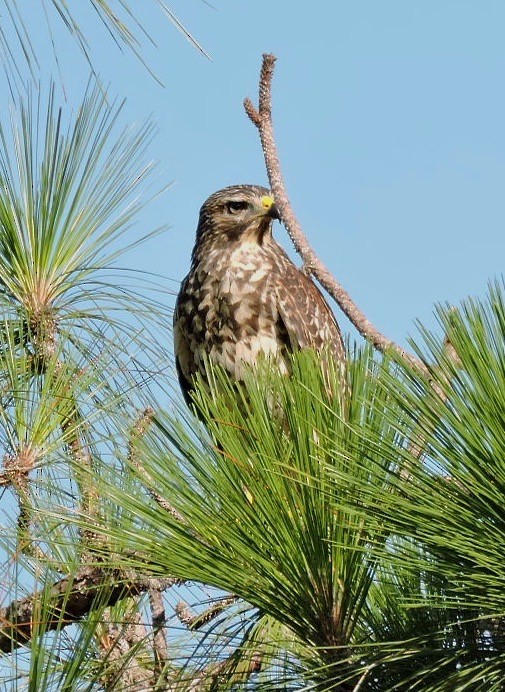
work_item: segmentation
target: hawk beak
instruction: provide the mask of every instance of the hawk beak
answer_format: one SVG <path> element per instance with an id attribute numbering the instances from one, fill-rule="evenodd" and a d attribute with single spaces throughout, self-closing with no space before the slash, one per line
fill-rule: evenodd
<path id="1" fill-rule="evenodd" d="M 269 212 L 269 215 L 272 219 L 281 220 L 280 214 L 278 208 L 274 202 L 270 208 L 268 214 Z"/>
<path id="2" fill-rule="evenodd" d="M 274 200 L 271 196 L 262 196 L 261 203 L 264 210 L 264 214 L 270 218 L 275 219 L 280 221 L 280 215 L 277 207 Z"/>

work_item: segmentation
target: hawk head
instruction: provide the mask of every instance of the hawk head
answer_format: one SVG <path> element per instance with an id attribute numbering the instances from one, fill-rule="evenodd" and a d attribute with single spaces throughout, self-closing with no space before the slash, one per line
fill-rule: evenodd
<path id="1" fill-rule="evenodd" d="M 227 242 L 239 240 L 262 243 L 266 235 L 271 235 L 272 219 L 279 219 L 279 213 L 269 190 L 261 186 L 247 185 L 238 185 L 225 188 L 211 195 L 205 202 L 201 208 L 196 240 L 196 247 L 208 241 L 213 243 L 217 241 Z"/>

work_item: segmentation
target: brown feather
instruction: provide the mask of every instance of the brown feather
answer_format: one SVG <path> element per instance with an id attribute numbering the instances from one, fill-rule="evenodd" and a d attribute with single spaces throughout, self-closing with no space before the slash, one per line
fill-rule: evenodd
<path id="1" fill-rule="evenodd" d="M 308 276 L 298 269 L 272 237 L 271 228 L 276 211 L 274 206 L 266 207 L 265 197 L 271 196 L 266 188 L 244 185 L 224 189 L 211 196 L 202 206 L 190 271 L 182 283 L 174 314 L 174 343 L 178 376 L 184 396 L 189 401 L 195 375 L 199 372 L 205 377 L 205 360 L 222 365 L 236 381 L 242 378 L 244 363 L 255 364 L 260 353 L 273 356 L 282 370 L 287 370 L 286 353 L 302 348 L 324 349 L 340 362 L 344 359 L 344 348 L 340 330 L 333 314 L 321 293 Z"/>

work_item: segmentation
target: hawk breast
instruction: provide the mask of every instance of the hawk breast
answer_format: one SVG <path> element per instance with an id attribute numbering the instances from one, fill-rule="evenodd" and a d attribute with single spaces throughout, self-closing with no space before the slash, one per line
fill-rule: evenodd
<path id="1" fill-rule="evenodd" d="M 235 379 L 243 379 L 244 364 L 255 364 L 261 354 L 278 358 L 285 349 L 285 337 L 279 319 L 272 282 L 273 268 L 267 251 L 256 243 L 243 243 L 229 252 L 210 252 L 203 261 L 193 268 L 184 283 L 177 303 L 174 324 L 174 337 L 180 378 L 189 383 L 198 370 L 204 375 L 206 359 L 223 367 Z M 285 369 L 285 365 L 280 358 L 280 367 Z"/>

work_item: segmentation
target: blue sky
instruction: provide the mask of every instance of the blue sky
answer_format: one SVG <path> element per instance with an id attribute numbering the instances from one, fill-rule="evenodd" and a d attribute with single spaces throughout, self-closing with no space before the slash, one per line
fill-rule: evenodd
<path id="1" fill-rule="evenodd" d="M 175 290 L 187 270 L 200 205 L 209 194 L 225 185 L 242 182 L 267 182 L 257 134 L 243 113 L 242 100 L 247 95 L 255 97 L 262 52 L 273 52 L 278 58 L 274 82 L 274 115 L 278 144 L 290 197 L 312 245 L 371 320 L 385 334 L 405 345 L 408 334 L 415 334 L 415 318 L 432 327 L 432 309 L 435 302 L 457 303 L 468 295 L 485 295 L 487 280 L 502 274 L 504 257 L 505 121 L 505 45 L 503 41 L 505 5 L 502 1 L 386 0 L 289 2 L 212 0 L 212 7 L 199 0 L 172 0 L 170 7 L 212 55 L 211 62 L 200 55 L 161 15 L 154 2 L 143 2 L 143 19 L 159 48 L 147 47 L 144 54 L 165 85 L 161 88 L 132 56 L 119 52 L 94 17 L 83 12 L 82 18 L 90 33 L 95 66 L 112 93 L 128 99 L 124 120 L 139 121 L 150 115 L 160 129 L 150 152 L 159 163 L 160 183 L 174 182 L 166 194 L 142 214 L 139 227 L 145 231 L 167 222 L 171 229 L 127 258 L 130 266 L 163 274 Z M 56 28 L 54 35 L 62 78 L 70 109 L 86 84 L 86 64 L 62 29 Z M 43 72 L 55 68 L 48 46 Z M 286 248 L 289 242 L 278 225 L 275 233 Z"/>

